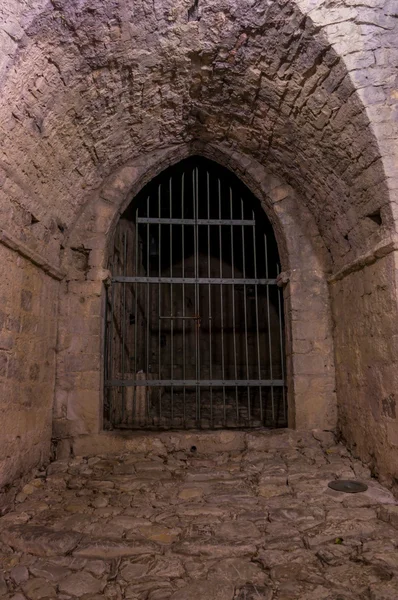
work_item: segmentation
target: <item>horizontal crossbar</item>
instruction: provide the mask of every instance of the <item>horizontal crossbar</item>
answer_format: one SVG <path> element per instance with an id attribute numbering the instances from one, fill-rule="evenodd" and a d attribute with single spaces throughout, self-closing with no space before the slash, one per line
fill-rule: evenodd
<path id="1" fill-rule="evenodd" d="M 158 218 L 140 217 L 136 219 L 138 224 L 159 224 L 182 225 L 225 225 L 248 226 L 246 225 L 255 226 L 255 220 L 246 220 L 224 219 L 202 219 L 166 218 Z"/>
<path id="2" fill-rule="evenodd" d="M 199 380 L 134 380 L 114 379 L 105 382 L 106 387 L 129 387 L 133 386 L 156 387 L 170 386 L 177 387 L 282 387 L 286 384 L 283 380 Z"/>
<path id="3" fill-rule="evenodd" d="M 137 283 L 160 284 L 188 284 L 233 285 L 276 285 L 276 279 L 263 279 L 231 278 L 211 278 L 165 277 L 140 277 L 116 276 L 112 278 L 112 283 Z"/>

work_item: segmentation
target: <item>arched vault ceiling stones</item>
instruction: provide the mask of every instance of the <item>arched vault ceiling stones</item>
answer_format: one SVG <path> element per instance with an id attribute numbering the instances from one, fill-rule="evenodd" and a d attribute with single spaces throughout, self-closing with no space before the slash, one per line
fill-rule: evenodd
<path id="1" fill-rule="evenodd" d="M 0 0 L 5 56 L 0 73 L 2 89 L 0 112 L 0 206 L 3 220 L 10 222 L 10 231 L 44 255 L 56 257 L 59 246 L 91 192 L 125 162 L 152 150 L 195 141 L 227 144 L 262 163 L 292 184 L 310 209 L 337 269 L 379 242 L 393 226 L 390 200 L 395 181 L 388 177 L 394 165 L 394 124 L 391 120 L 398 94 L 390 62 L 397 53 L 397 17 L 394 2 L 377 0 L 267 0 L 199 0 L 193 4 L 190 0 L 53 0 L 46 2 Z"/>

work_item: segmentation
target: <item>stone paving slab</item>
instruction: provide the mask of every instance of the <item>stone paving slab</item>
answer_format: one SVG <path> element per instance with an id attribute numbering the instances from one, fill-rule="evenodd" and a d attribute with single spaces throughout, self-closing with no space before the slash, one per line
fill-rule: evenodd
<path id="1" fill-rule="evenodd" d="M 398 503 L 342 445 L 337 444 L 330 432 L 303 433 L 281 431 L 269 432 L 238 433 L 235 442 L 231 432 L 211 434 L 168 434 L 150 443 L 143 438 L 119 455 L 78 456 L 53 463 L 23 488 L 13 511 L 0 518 L 0 598 L 10 600 L 100 600 L 362 600 L 398 600 Z M 349 478 L 364 481 L 369 487 L 365 493 L 347 494 L 333 491 L 326 486 L 332 478 Z"/>

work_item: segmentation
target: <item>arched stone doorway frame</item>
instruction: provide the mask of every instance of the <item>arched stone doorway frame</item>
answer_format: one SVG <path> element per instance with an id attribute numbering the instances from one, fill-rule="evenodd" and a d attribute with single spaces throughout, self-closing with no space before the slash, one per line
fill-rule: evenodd
<path id="1" fill-rule="evenodd" d="M 144 185 L 168 167 L 191 155 L 201 155 L 218 163 L 234 172 L 260 201 L 275 231 L 283 271 L 281 278 L 284 290 L 285 332 L 289 427 L 300 429 L 335 429 L 337 420 L 332 325 L 327 278 L 329 272 L 328 255 L 323 245 L 313 217 L 292 188 L 253 159 L 235 150 L 219 145 L 195 143 L 164 149 L 145 155 L 125 165 L 105 181 L 104 185 L 88 199 L 78 217 L 66 243 L 63 255 L 63 266 L 67 274 L 61 290 L 55 399 L 54 434 L 58 439 L 87 434 L 99 434 L 102 430 L 103 383 L 103 322 L 105 281 L 109 276 L 106 266 L 114 231 L 121 215 Z"/>

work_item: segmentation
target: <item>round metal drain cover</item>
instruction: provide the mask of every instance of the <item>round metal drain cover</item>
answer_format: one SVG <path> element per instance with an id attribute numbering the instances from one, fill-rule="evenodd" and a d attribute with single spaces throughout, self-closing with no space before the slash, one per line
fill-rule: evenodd
<path id="1" fill-rule="evenodd" d="M 347 493 L 354 493 L 363 492 L 367 490 L 368 486 L 362 483 L 357 481 L 345 480 L 336 480 L 328 483 L 328 487 L 334 490 Z"/>

